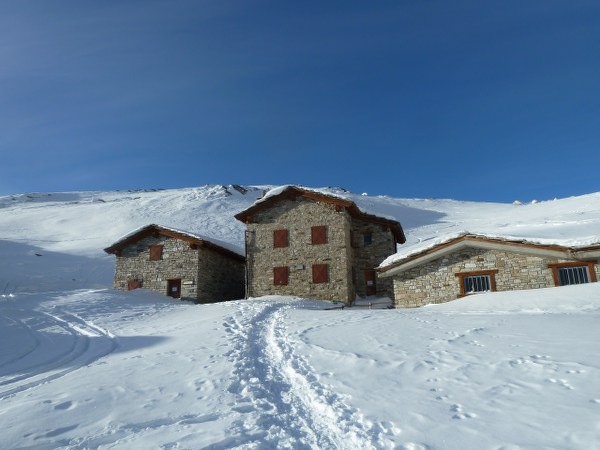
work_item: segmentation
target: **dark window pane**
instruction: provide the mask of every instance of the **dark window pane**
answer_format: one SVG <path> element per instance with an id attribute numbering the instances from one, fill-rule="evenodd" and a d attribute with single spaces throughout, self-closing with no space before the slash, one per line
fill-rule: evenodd
<path id="1" fill-rule="evenodd" d="M 587 267 L 583 266 L 578 266 L 576 267 L 566 267 L 558 268 L 559 284 L 562 286 L 578 284 L 589 283 L 589 276 L 588 272 Z"/>
<path id="2" fill-rule="evenodd" d="M 478 275 L 476 276 L 469 276 L 465 277 L 463 282 L 464 286 L 464 293 L 486 292 L 491 291 L 491 284 L 489 275 Z"/>

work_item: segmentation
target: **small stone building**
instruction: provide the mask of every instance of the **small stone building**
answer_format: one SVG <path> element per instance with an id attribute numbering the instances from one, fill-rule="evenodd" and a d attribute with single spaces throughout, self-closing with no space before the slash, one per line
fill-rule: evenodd
<path id="1" fill-rule="evenodd" d="M 574 248 L 557 245 L 544 245 L 532 242 L 470 234 L 465 233 L 442 240 L 437 245 L 413 249 L 386 259 L 378 269 L 378 276 L 383 280 L 393 280 L 395 306 L 400 307 L 416 307 L 434 303 L 442 303 L 474 293 L 542 288 L 598 281 L 600 274 L 598 259 L 600 255 L 600 245 Z"/>
<path id="2" fill-rule="evenodd" d="M 392 296 L 392 280 L 377 280 L 375 268 L 387 257 L 395 253 L 397 244 L 406 242 L 401 225 L 396 221 L 362 212 L 356 204 L 348 199 L 313 190 L 292 186 L 285 186 L 271 191 L 249 208 L 234 217 L 247 224 L 246 237 L 247 278 L 246 293 L 247 297 L 270 295 L 298 296 L 351 303 L 358 296 Z"/>
<path id="3" fill-rule="evenodd" d="M 177 230 L 152 224 L 135 231 L 104 250 L 108 253 L 116 255 L 116 265 L 114 287 L 123 290 L 143 288 L 155 291 L 173 297 L 202 303 L 244 298 L 244 284 L 245 258 L 242 254 L 242 250 L 234 246 L 203 237 Z"/>

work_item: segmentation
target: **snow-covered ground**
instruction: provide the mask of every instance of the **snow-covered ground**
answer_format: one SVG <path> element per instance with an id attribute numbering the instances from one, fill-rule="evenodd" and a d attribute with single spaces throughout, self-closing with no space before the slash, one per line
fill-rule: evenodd
<path id="1" fill-rule="evenodd" d="M 222 448 L 375 449 L 600 449 L 600 283 L 551 289 L 478 295 L 444 304 L 412 310 L 331 309 L 333 304 L 303 299 L 272 297 L 206 305 L 181 303 L 143 290 L 126 293 L 110 289 L 114 260 L 101 250 L 135 228 L 154 222 L 238 244 L 243 243 L 243 225 L 231 217 L 259 198 L 263 189 L 212 186 L 171 191 L 43 194 L 0 197 L 0 449 L 68 449 L 218 449 Z M 410 246 L 459 230 L 532 238 L 584 241 L 600 234 L 600 194 L 525 205 L 492 204 L 361 196 L 345 193 L 364 209 L 401 220 Z"/>

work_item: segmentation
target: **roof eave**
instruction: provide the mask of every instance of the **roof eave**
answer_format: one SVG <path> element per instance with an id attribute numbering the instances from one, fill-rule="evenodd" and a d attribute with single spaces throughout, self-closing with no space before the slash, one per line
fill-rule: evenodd
<path id="1" fill-rule="evenodd" d="M 591 249 L 579 249 L 574 251 L 573 254 L 575 256 L 579 259 L 586 260 L 592 259 L 596 259 L 600 258 L 600 248 L 593 248 Z"/>
<path id="2" fill-rule="evenodd" d="M 195 244 L 200 247 L 204 247 L 242 261 L 245 261 L 245 256 L 239 254 L 233 251 L 218 245 L 205 239 L 198 238 L 153 224 L 142 228 L 136 232 L 125 237 L 118 241 L 114 244 L 104 249 L 105 252 L 109 254 L 116 254 L 125 247 L 154 233 L 176 239 L 182 240 L 191 244 Z"/>
<path id="3" fill-rule="evenodd" d="M 270 207 L 275 203 L 284 199 L 291 199 L 300 196 L 349 208 L 356 205 L 351 201 L 340 198 L 330 196 L 317 192 L 304 189 L 294 186 L 289 186 L 281 192 L 264 200 L 259 200 L 248 208 L 233 216 L 238 220 L 248 224 L 254 214 Z"/>
<path id="4" fill-rule="evenodd" d="M 424 251 L 395 262 L 387 266 L 379 268 L 379 276 L 383 278 L 392 276 L 419 266 L 428 262 L 464 248 L 477 248 L 489 250 L 507 250 L 515 253 L 519 253 L 536 256 L 542 256 L 554 258 L 575 259 L 584 257 L 588 259 L 596 255 L 600 255 L 600 250 L 593 250 L 587 253 L 583 252 L 573 252 L 571 248 L 555 245 L 545 245 L 519 241 L 510 241 L 498 239 L 490 239 L 479 236 L 467 235 L 455 239 L 431 248 Z"/>

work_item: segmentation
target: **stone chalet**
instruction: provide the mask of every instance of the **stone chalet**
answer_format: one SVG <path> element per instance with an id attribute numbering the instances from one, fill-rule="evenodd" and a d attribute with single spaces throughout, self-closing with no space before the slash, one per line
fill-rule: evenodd
<path id="1" fill-rule="evenodd" d="M 104 250 L 108 253 L 116 255 L 116 264 L 114 287 L 123 290 L 143 288 L 158 292 L 173 297 L 201 303 L 244 298 L 244 276 L 245 258 L 241 249 L 224 243 L 185 232 L 152 224 L 137 230 L 121 239 Z"/>
<path id="2" fill-rule="evenodd" d="M 325 192 L 292 186 L 284 186 L 269 192 L 261 199 L 234 217 L 246 224 L 246 297 L 270 295 L 298 296 L 352 303 L 356 297 L 377 296 L 393 296 L 391 279 L 377 280 L 375 269 L 384 259 L 397 251 L 396 245 L 406 242 L 401 225 L 397 221 L 365 213 L 351 200 Z"/>
<path id="3" fill-rule="evenodd" d="M 416 307 L 434 303 L 442 303 L 474 293 L 542 288 L 592 282 L 596 282 L 600 275 L 598 260 L 600 256 L 600 244 L 590 246 L 572 247 L 557 245 L 547 245 L 530 241 L 463 233 L 442 239 L 433 245 L 421 245 L 397 254 L 384 261 L 378 269 L 378 276 L 383 280 L 393 280 L 394 299 L 396 307 Z"/>

